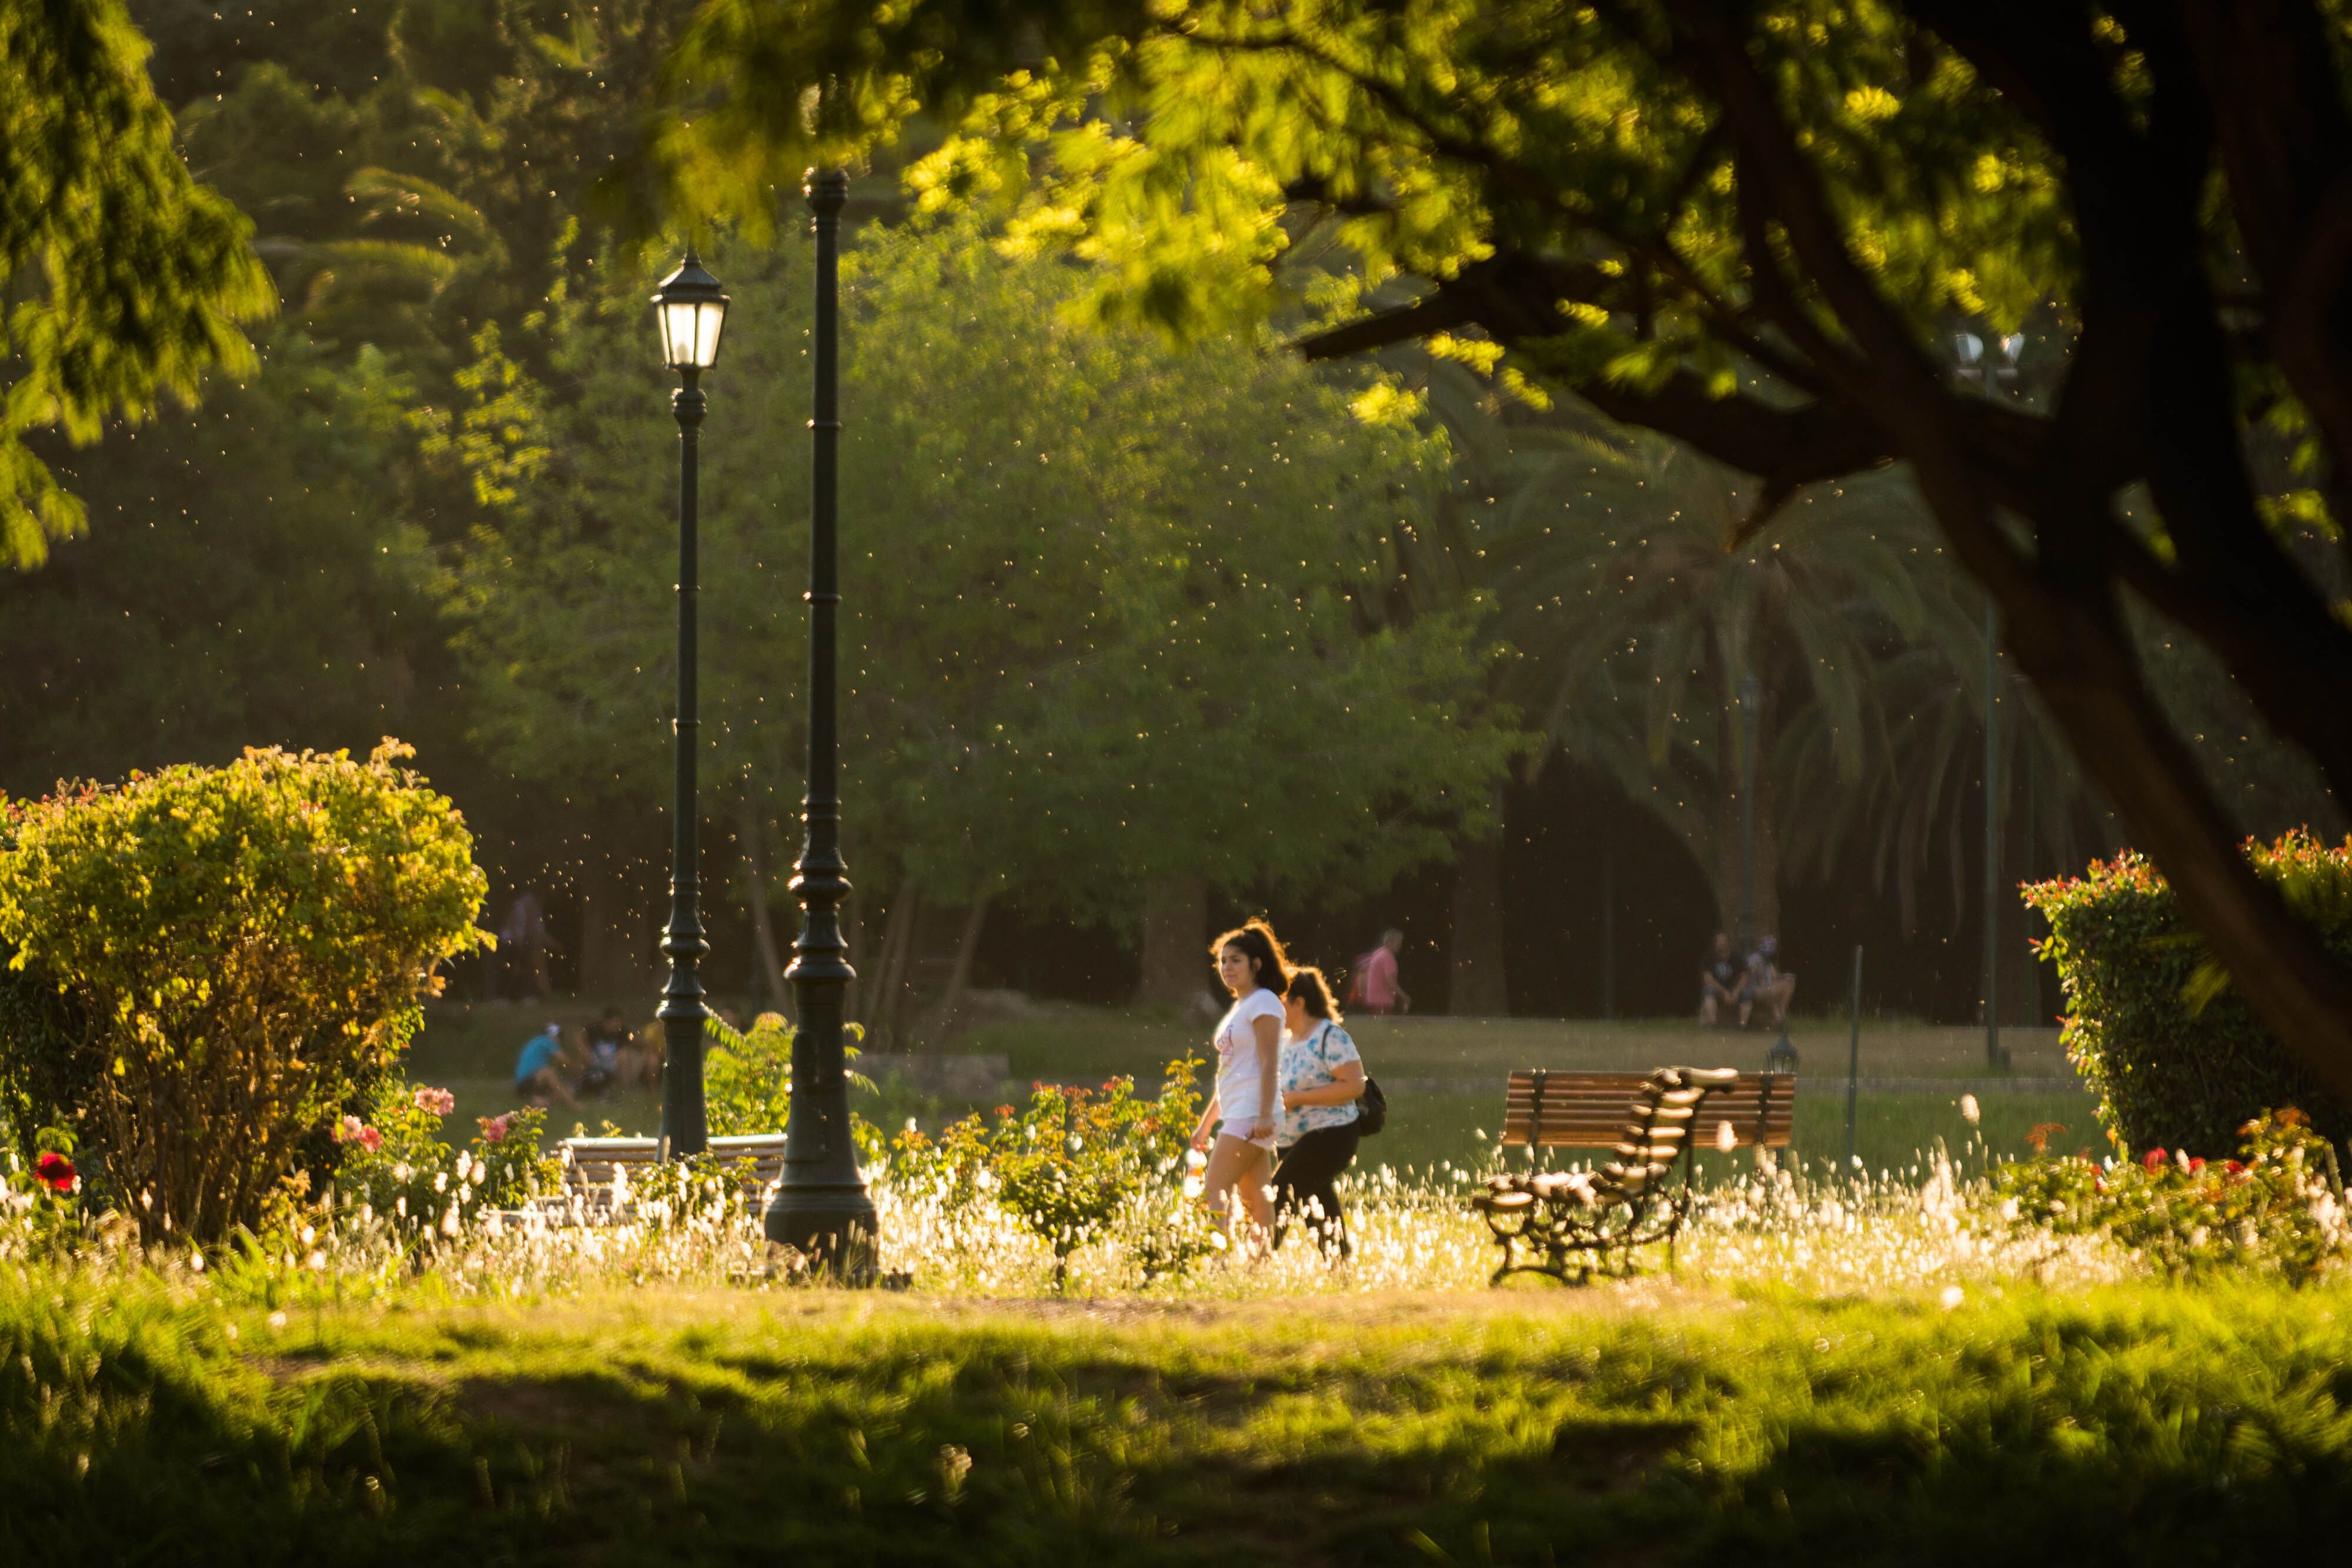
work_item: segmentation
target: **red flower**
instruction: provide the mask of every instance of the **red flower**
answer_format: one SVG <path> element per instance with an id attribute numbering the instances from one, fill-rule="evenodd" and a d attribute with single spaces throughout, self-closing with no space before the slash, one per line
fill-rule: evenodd
<path id="1" fill-rule="evenodd" d="M 2191 1157 L 2189 1162 L 2189 1172 L 2193 1175 L 2202 1170 L 2208 1162 L 2201 1157 Z"/>
<path id="2" fill-rule="evenodd" d="M 2144 1155 L 2142 1162 L 2145 1169 L 2153 1172 L 2167 1163 L 2169 1157 L 2168 1152 L 2159 1146 L 2149 1149 Z"/>
<path id="3" fill-rule="evenodd" d="M 1010 1117 L 1014 1113 L 1013 1107 L 1008 1104 L 994 1107 L 994 1114 L 1001 1118 Z"/>
<path id="4" fill-rule="evenodd" d="M 36 1161 L 35 1169 L 37 1177 L 55 1191 L 61 1194 L 71 1193 L 77 1178 L 76 1170 L 70 1159 L 54 1151 L 42 1153 Z"/>
<path id="5" fill-rule="evenodd" d="M 2231 1175 L 2242 1175 L 2247 1168 L 2243 1163 L 2235 1159 L 2225 1160 L 2224 1170 Z"/>

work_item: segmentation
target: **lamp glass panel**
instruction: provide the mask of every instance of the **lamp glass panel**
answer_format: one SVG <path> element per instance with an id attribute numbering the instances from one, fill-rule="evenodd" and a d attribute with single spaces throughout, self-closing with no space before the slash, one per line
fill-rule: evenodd
<path id="1" fill-rule="evenodd" d="M 693 303 L 685 301 L 661 303 L 656 308 L 665 365 L 675 370 L 697 366 L 694 356 L 697 309 Z"/>
<path id="2" fill-rule="evenodd" d="M 718 355 L 726 307 L 725 300 L 706 300 L 696 307 L 697 323 L 695 344 L 695 362 L 698 368 L 708 369 L 714 365 Z"/>

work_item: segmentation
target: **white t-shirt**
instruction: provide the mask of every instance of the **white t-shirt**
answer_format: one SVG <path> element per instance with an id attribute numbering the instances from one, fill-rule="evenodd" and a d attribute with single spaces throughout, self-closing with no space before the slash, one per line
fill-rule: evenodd
<path id="1" fill-rule="evenodd" d="M 1277 1054 L 1286 1009 L 1273 990 L 1261 987 L 1235 1001 L 1220 1023 L 1212 1040 L 1220 1057 L 1215 1086 L 1223 1116 L 1221 1130 L 1247 1139 L 1251 1125 L 1263 1119 L 1279 1124 L 1281 1117 L 1278 1092 L 1271 1103 L 1261 1103 L 1265 1061 L 1260 1051 L 1254 1021 L 1261 1017 L 1274 1019 Z"/>

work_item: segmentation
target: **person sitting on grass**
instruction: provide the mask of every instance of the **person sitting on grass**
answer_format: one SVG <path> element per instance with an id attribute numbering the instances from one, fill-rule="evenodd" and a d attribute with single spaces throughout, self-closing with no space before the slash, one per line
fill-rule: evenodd
<path id="1" fill-rule="evenodd" d="M 1728 933 L 1719 932 L 1715 935 L 1713 951 L 1702 964 L 1699 1020 L 1703 1026 L 1714 1027 L 1722 1023 L 1725 1009 L 1739 1009 L 1738 1018 L 1743 1026 L 1748 1019 L 1743 998 L 1747 996 L 1747 981 L 1736 958 Z"/>
<path id="2" fill-rule="evenodd" d="M 559 1099 L 566 1105 L 577 1109 L 578 1103 L 562 1081 L 558 1070 L 562 1050 L 560 1023 L 551 1021 L 542 1031 L 527 1041 L 519 1054 L 514 1071 L 515 1093 L 528 1104 L 545 1107 L 551 1098 Z"/>
<path id="3" fill-rule="evenodd" d="M 1751 1009 L 1759 1001 L 1768 1009 L 1767 1026 L 1783 1028 L 1797 979 L 1793 973 L 1780 970 L 1777 965 L 1777 937 L 1768 935 L 1759 938 L 1756 952 L 1749 957 L 1740 1011 L 1741 1024 L 1746 1027 Z"/>
<path id="4" fill-rule="evenodd" d="M 588 1031 L 589 1059 L 578 1089 L 583 1097 L 610 1094 L 617 1087 L 621 1071 L 621 1052 L 633 1038 L 620 1009 L 607 1007 L 599 1023 Z"/>

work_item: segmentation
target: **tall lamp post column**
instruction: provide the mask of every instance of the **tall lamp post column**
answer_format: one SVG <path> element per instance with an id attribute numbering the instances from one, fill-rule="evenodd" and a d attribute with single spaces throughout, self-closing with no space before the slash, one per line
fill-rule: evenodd
<path id="1" fill-rule="evenodd" d="M 667 1155 L 681 1156 L 705 1152 L 708 1141 L 702 1060 L 704 995 L 698 965 L 709 949 L 699 917 L 696 747 L 698 727 L 697 605 L 698 591 L 698 432 L 708 407 L 698 376 L 714 365 L 729 299 L 689 247 L 681 264 L 652 296 L 666 364 L 682 378 L 671 403 L 680 434 L 677 700 L 675 726 L 674 852 L 671 912 L 661 946 L 670 964 L 658 1013 L 665 1039 L 661 1134 Z"/>
<path id="2" fill-rule="evenodd" d="M 845 172 L 812 171 L 805 191 L 816 237 L 810 583 L 810 656 L 807 784 L 803 800 L 804 841 L 792 885 L 804 914 L 786 977 L 793 986 L 798 1020 L 793 1052 L 793 1083 L 782 1176 L 762 1227 L 769 1240 L 796 1249 L 833 1272 L 868 1273 L 877 1220 L 851 1144 L 843 1035 L 845 989 L 854 977 L 840 927 L 839 908 L 851 891 L 839 845 L 836 724 L 837 459 L 840 430 L 837 380 L 837 275 L 839 219 L 849 184 Z"/>
<path id="3" fill-rule="evenodd" d="M 1988 598 L 1984 631 L 1987 685 L 1983 731 L 1984 848 L 1984 915 L 1982 983 L 1987 1067 L 1991 1071 L 2006 1071 L 2006 1054 L 2000 1044 L 1998 1009 L 1999 929 L 1999 888 L 2000 873 L 2000 797 L 1997 789 L 1998 620 L 1996 607 Z M 1989 399 L 2004 388 L 2014 392 L 2019 379 L 2019 361 L 2026 340 L 2021 333 L 2011 333 L 1990 344 L 1974 333 L 1963 331 L 1953 335 L 1959 381 L 1975 384 Z"/>
<path id="4" fill-rule="evenodd" d="M 1997 610 L 1988 598 L 1984 629 L 1987 688 L 1984 719 L 1984 894 L 1983 985 L 1987 1067 L 1996 1072 L 2003 1070 L 2005 1054 L 2000 1043 L 1999 1012 L 2000 839 L 1998 776 L 1999 754 L 1997 731 L 1999 681 Z"/>
<path id="5" fill-rule="evenodd" d="M 1752 670 L 1742 675 L 1738 687 L 1742 744 L 1742 784 L 1741 789 L 1743 857 L 1739 940 L 1742 955 L 1753 953 L 1759 934 L 1756 930 L 1756 882 L 1753 799 L 1756 790 L 1758 731 L 1761 696 L 1760 682 Z"/>

